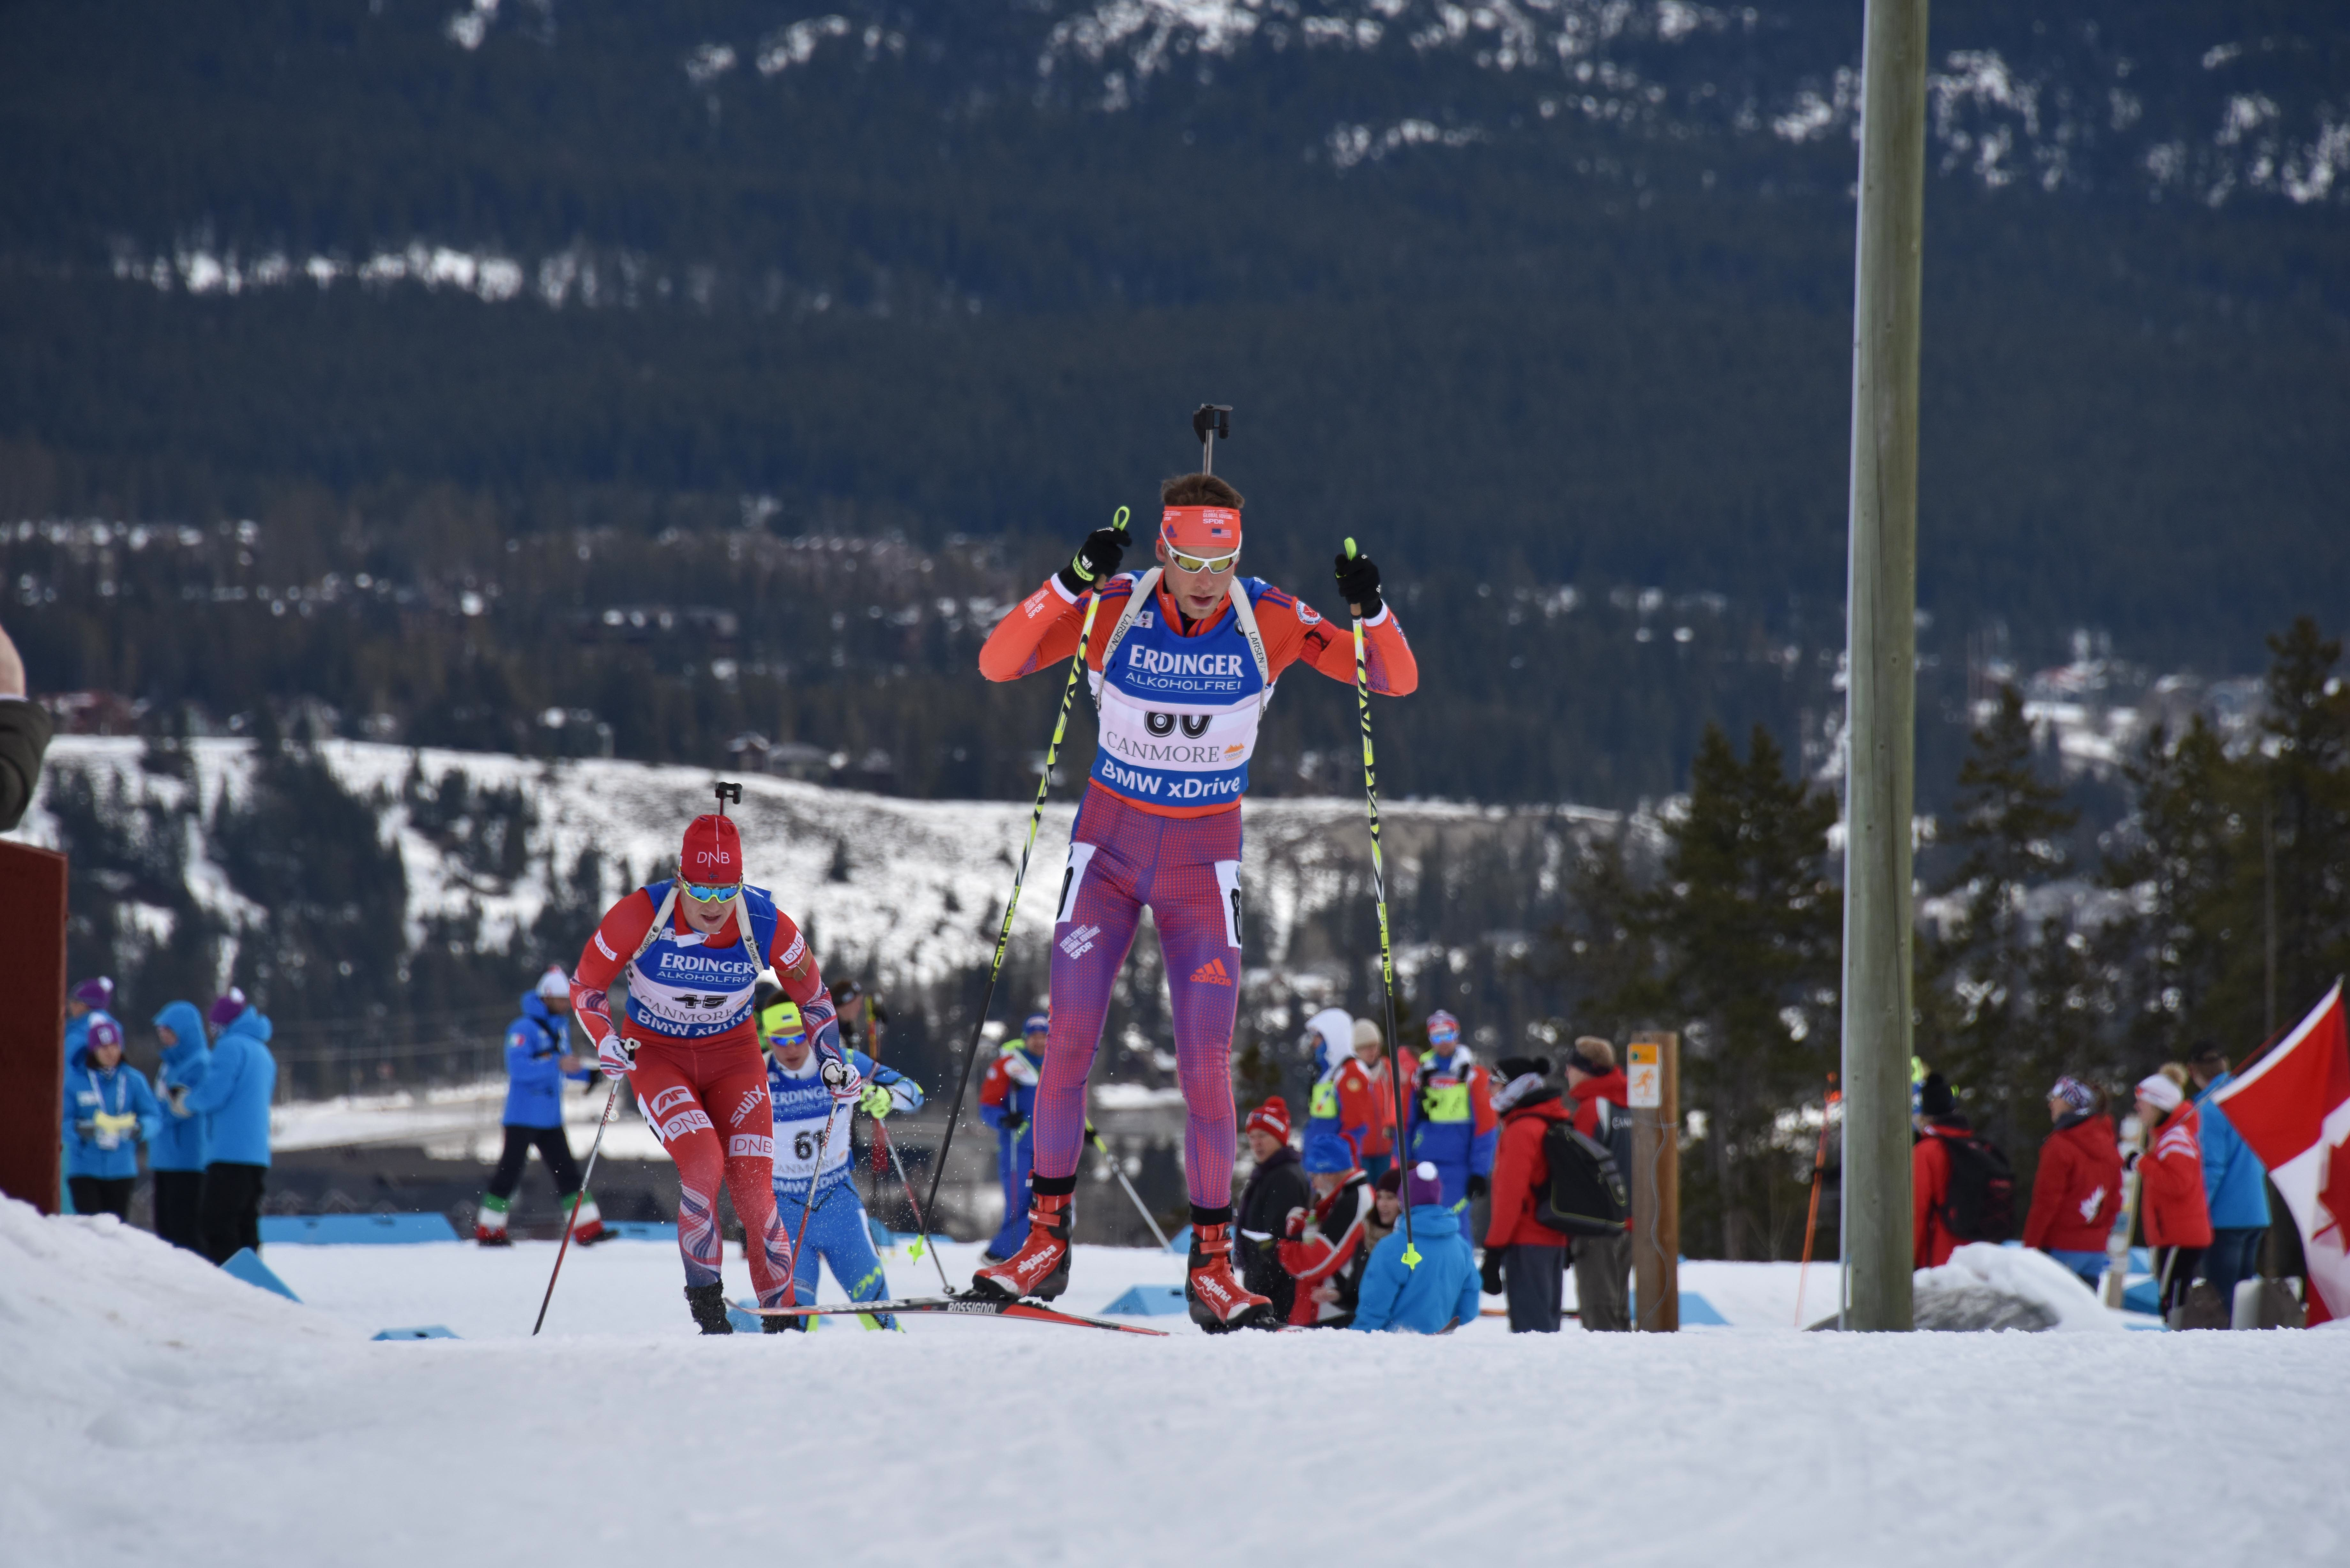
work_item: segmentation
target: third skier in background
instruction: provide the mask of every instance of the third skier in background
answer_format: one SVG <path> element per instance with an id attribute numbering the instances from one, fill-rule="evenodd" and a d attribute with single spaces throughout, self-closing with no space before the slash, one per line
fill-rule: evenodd
<path id="1" fill-rule="evenodd" d="M 1086 1090 L 1110 992 L 1147 906 L 1155 919 L 1170 992 L 1179 1077 L 1188 1111 L 1184 1161 L 1193 1230 L 1186 1288 L 1192 1318 L 1213 1333 L 1268 1320 L 1266 1300 L 1243 1288 L 1232 1271 L 1232 1184 L 1236 1137 L 1229 1060 L 1241 972 L 1241 803 L 1263 710 L 1283 670 L 1299 659 L 1342 684 L 1356 679 L 1351 635 L 1287 592 L 1235 572 L 1242 544 L 1242 495 L 1222 479 L 1197 472 L 1165 482 L 1156 567 L 1139 575 L 1118 573 L 1127 536 L 1113 528 L 1094 531 L 1069 564 L 1003 618 L 980 652 L 981 671 L 992 680 L 1013 680 L 1074 654 L 1090 588 L 1115 626 L 1087 655 L 1100 722 L 1097 761 L 1076 819 L 1055 919 L 1050 1037 L 1037 1097 L 1029 1234 L 1014 1257 L 974 1274 L 975 1294 L 1051 1299 L 1066 1286 L 1073 1197 L 1086 1118 Z M 1369 686 L 1383 695 L 1406 695 L 1417 687 L 1417 664 L 1367 556 L 1337 557 L 1337 588 L 1365 625 Z"/>

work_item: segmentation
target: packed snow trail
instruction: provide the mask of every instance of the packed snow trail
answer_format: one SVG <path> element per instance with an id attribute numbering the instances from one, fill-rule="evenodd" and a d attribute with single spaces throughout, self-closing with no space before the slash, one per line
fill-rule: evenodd
<path id="1" fill-rule="evenodd" d="M 590 1251 L 544 1337 L 368 1344 L 363 1326 L 445 1320 L 402 1298 L 369 1316 L 283 1303 L 109 1220 L 53 1220 L 1 1202 L 0 1505 L 10 1562 L 182 1564 L 641 1563 L 676 1556 L 822 1563 L 1192 1563 L 1216 1555 L 1371 1564 L 1404 1563 L 2116 1564 L 2340 1562 L 2350 1550 L 2350 1504 L 2330 1440 L 2350 1372 L 2350 1333 L 1839 1335 L 1714 1330 L 1671 1336 L 1507 1336 L 1491 1324 L 1448 1340 L 1347 1334 L 1194 1335 L 1159 1340 L 947 1319 L 927 1332 L 693 1337 L 665 1245 L 616 1242 Z M 271 1262 L 300 1291 L 352 1270 L 351 1295 L 402 1275 L 514 1277 L 522 1333 L 546 1245 L 492 1255 L 460 1247 L 272 1248 Z M 1088 1309 L 1127 1282 L 1082 1249 L 1071 1299 Z M 1399 1480 L 1369 1461 L 1403 1432 Z"/>

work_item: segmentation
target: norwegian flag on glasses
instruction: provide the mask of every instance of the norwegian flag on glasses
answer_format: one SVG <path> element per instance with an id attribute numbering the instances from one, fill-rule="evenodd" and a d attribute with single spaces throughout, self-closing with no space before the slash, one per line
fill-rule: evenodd
<path id="1" fill-rule="evenodd" d="M 2313 1326 L 2334 1318 L 2350 1318 L 2350 1255 L 2345 1255 L 2345 1224 L 2350 1224 L 2350 1026 L 2345 1026 L 2343 984 L 2339 980 L 2324 1000 L 2271 1053 L 2212 1097 L 2268 1168 L 2270 1176 L 2295 1219 L 2303 1244 L 2308 1278 L 2307 1322 Z"/>

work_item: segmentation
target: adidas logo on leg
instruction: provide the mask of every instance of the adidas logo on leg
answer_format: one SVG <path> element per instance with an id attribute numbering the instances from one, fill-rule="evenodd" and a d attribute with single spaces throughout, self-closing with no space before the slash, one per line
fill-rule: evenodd
<path id="1" fill-rule="evenodd" d="M 1221 958 L 1215 958 L 1196 969 L 1190 977 L 1191 982 L 1212 984 L 1229 987 L 1234 983 Z"/>

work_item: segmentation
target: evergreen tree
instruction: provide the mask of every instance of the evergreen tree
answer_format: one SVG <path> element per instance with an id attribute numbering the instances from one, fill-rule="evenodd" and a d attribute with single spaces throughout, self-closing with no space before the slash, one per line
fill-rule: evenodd
<path id="1" fill-rule="evenodd" d="M 2273 995 L 2263 997 L 2264 1033 L 2290 1026 L 2350 965 L 2350 692 L 2334 671 L 2341 658 L 2341 641 L 2322 638 L 2314 620 L 2303 615 L 2282 635 L 2268 639 L 2273 659 L 2267 685 L 2268 711 L 2261 726 L 2267 741 L 2259 772 L 2272 843 L 2252 868 L 2262 873 L 2274 931 Z"/>
<path id="2" fill-rule="evenodd" d="M 1838 815 L 1834 796 L 1788 774 L 1777 743 L 1758 726 L 1743 763 L 1718 726 L 1710 726 L 1700 744 L 1687 813 L 1670 825 L 1662 883 L 1641 901 L 1633 929 L 1654 942 L 1663 962 L 1652 980 L 1634 982 L 1617 1006 L 1655 1000 L 1685 1032 L 1684 1103 L 1704 1113 L 1707 1156 L 1684 1181 L 1683 1235 L 1723 1258 L 1772 1257 L 1789 1251 L 1800 1238 L 1804 1193 L 1795 1168 L 1811 1146 L 1797 1133 L 1791 1141 L 1778 1125 L 1780 1113 L 1815 1091 L 1835 1063 L 1839 902 L 1826 870 L 1827 834 Z"/>
<path id="3" fill-rule="evenodd" d="M 2064 1052 L 2076 1043 L 2074 994 L 2085 982 L 2068 921 L 2057 917 L 2036 926 L 2027 911 L 2030 893 L 2062 874 L 2068 861 L 2060 841 L 2078 818 L 2060 805 L 2064 791 L 2036 772 L 2033 732 L 2017 691 L 2003 686 L 1990 721 L 1973 733 L 1959 778 L 1955 838 L 1963 857 L 1942 893 L 1960 898 L 1960 912 L 1943 942 L 1932 945 L 1924 966 L 1929 999 L 1918 1054 L 1969 1096 L 1978 1126 L 2016 1158 L 2027 1158 L 2046 1129 L 2045 1090 L 2067 1064 Z"/>

